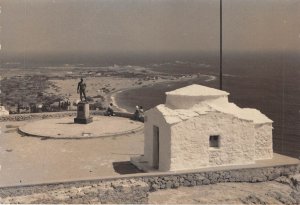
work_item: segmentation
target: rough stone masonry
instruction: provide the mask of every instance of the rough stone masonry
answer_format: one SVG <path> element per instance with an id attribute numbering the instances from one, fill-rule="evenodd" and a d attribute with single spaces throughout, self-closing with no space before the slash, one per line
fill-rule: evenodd
<path id="1" fill-rule="evenodd" d="M 117 179 L 117 178 L 61 183 L 37 185 L 0 188 L 0 203 L 147 203 L 149 192 L 165 189 L 196 186 L 212 184 L 223 182 L 247 182 L 251 183 L 287 179 L 291 182 L 291 186 L 293 186 L 297 194 L 300 190 L 300 165 L 288 165 L 272 167 L 230 170 L 201 172 L 157 174 L 150 174 L 146 173 Z"/>

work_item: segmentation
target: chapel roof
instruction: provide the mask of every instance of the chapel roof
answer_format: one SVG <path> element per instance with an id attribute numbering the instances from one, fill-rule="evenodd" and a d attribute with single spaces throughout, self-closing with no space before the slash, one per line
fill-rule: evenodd
<path id="1" fill-rule="evenodd" d="M 186 96 L 226 96 L 230 94 L 228 92 L 212 88 L 196 84 L 194 84 L 189 86 L 188 86 L 174 90 L 175 91 L 166 92 L 167 95 L 171 95 Z"/>
<path id="2" fill-rule="evenodd" d="M 172 124 L 180 122 L 196 116 L 208 114 L 210 112 L 219 112 L 230 115 L 242 120 L 250 121 L 256 124 L 272 123 L 273 121 L 256 109 L 248 108 L 239 108 L 236 104 L 228 102 L 228 100 L 218 100 L 218 97 L 213 100 L 206 100 L 199 102 L 195 104 L 191 107 L 187 109 L 177 108 L 172 108 L 165 104 L 158 105 L 156 108 L 166 119 L 167 123 Z M 167 93 L 173 95 L 192 96 L 226 96 L 230 94 L 227 92 L 199 85 L 192 85 L 186 87 L 175 90 Z"/>

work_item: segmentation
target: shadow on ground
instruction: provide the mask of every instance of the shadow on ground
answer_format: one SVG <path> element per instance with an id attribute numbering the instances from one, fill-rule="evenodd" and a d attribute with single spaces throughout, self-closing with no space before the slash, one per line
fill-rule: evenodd
<path id="1" fill-rule="evenodd" d="M 66 122 L 64 123 L 55 123 L 58 124 L 76 124 L 73 122 Z"/>
<path id="2" fill-rule="evenodd" d="M 113 162 L 112 164 L 115 171 L 116 172 L 119 174 L 123 175 L 126 174 L 142 173 L 144 172 L 138 169 L 132 164 L 131 165 L 130 161 L 123 161 L 121 162 Z"/>

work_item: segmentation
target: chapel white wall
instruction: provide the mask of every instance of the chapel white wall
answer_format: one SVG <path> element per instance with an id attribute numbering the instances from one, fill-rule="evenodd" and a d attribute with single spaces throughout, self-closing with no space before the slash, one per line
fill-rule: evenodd
<path id="1" fill-rule="evenodd" d="M 168 94 L 166 98 L 166 102 L 165 105 L 170 108 L 175 109 L 187 109 L 191 108 L 195 105 L 197 105 L 203 102 L 215 101 L 219 103 L 228 103 L 228 96 L 224 95 L 225 96 L 192 96 L 178 95 L 174 95 Z"/>
<path id="2" fill-rule="evenodd" d="M 171 138 L 170 128 L 169 124 L 167 124 L 164 118 L 161 113 L 157 110 L 157 107 L 145 112 L 145 118 L 146 120 L 144 126 L 144 134 L 145 138 L 144 147 L 144 155 L 143 160 L 146 161 L 149 166 L 153 167 L 153 134 L 154 136 L 153 130 L 153 126 L 155 126 L 159 127 L 160 136 L 159 137 L 159 170 L 162 171 L 166 171 L 170 169 L 170 140 L 171 142 L 170 136 Z"/>
<path id="3" fill-rule="evenodd" d="M 272 121 L 257 110 L 248 108 L 242 109 L 232 103 L 228 102 L 228 93 L 200 86 L 193 85 L 181 89 L 166 93 L 167 96 L 165 105 L 160 105 L 150 110 L 145 113 L 145 126 L 144 128 L 145 140 L 143 161 L 147 161 L 149 166 L 153 166 L 153 125 L 160 128 L 159 171 L 169 171 L 194 169 L 213 166 L 236 165 L 242 165 L 255 163 L 255 160 L 269 159 L 273 158 L 272 130 Z M 220 135 L 220 148 L 209 148 L 209 137 L 212 135 Z"/>
<path id="4" fill-rule="evenodd" d="M 258 160 L 269 159 L 273 158 L 273 149 L 272 132 L 273 128 L 271 123 L 266 123 L 264 124 L 259 124 L 255 126 L 255 159 Z"/>
<path id="5" fill-rule="evenodd" d="M 211 112 L 207 114 L 195 117 L 171 126 L 171 161 L 170 170 L 173 171 L 177 170 L 194 169 L 210 166 L 218 166 L 238 164 L 241 165 L 254 163 L 255 153 L 255 137 L 254 124 L 248 121 L 242 120 L 227 114 L 216 112 Z M 209 135 L 220 135 L 220 148 L 209 148 Z"/>

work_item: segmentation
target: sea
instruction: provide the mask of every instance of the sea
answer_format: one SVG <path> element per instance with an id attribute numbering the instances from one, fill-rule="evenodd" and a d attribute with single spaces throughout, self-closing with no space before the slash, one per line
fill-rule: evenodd
<path id="1" fill-rule="evenodd" d="M 273 144 L 274 152 L 298 158 L 300 157 L 300 55 L 298 54 L 286 52 L 287 53 L 243 53 L 223 56 L 223 90 L 230 93 L 229 100 L 242 107 L 256 108 L 273 120 Z M 159 63 L 144 65 L 150 69 L 166 73 L 172 75 L 176 74 L 185 75 L 200 73 L 206 75 L 216 77 L 214 78 L 205 78 L 201 77 L 196 79 L 180 82 L 173 82 L 144 87 L 126 91 L 119 93 L 116 97 L 117 104 L 130 111 L 134 111 L 136 105 L 142 105 L 146 110 L 165 102 L 165 92 L 169 91 L 192 84 L 199 84 L 215 88 L 219 88 L 219 57 L 215 55 L 187 59 L 176 59 L 163 61 Z"/>

